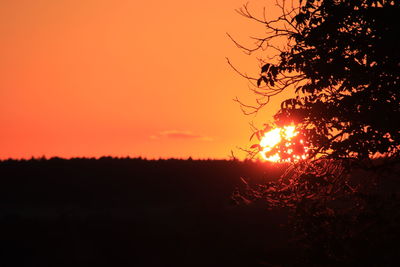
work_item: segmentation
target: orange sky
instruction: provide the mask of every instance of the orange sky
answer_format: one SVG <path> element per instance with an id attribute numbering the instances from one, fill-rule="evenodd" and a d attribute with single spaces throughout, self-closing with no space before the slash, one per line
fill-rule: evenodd
<path id="1" fill-rule="evenodd" d="M 250 134 L 249 121 L 260 122 L 271 120 L 271 114 L 275 113 L 282 97 L 277 98 L 268 109 L 255 118 L 242 115 L 239 106 L 231 100 L 237 96 L 242 99 L 252 100 L 253 96 L 249 93 L 247 81 L 240 77 L 227 65 L 225 57 L 229 57 L 239 67 L 249 73 L 257 74 L 259 70 L 257 59 L 242 54 L 224 34 L 228 32 L 246 42 L 249 35 L 262 32 L 262 26 L 240 17 L 234 10 L 244 4 L 244 0 L 167 1 L 59 0 L 4 0 L 0 5 L 0 158 L 28 158 L 32 156 L 97 157 L 104 155 L 156 158 L 163 157 L 226 158 L 233 149 L 238 156 L 237 146 L 247 147 Z M 256 11 L 258 6 L 272 1 L 254 1 L 249 3 Z"/>

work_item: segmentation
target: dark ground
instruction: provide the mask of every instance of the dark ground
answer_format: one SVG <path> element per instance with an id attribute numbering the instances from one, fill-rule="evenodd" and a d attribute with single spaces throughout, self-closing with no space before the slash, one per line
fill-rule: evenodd
<path id="1" fill-rule="evenodd" d="M 137 159 L 122 159 L 102 158 L 97 160 L 93 159 L 51 160 L 6 161 L 0 162 L 0 266 L 278 266 L 292 258 L 288 245 L 289 233 L 282 225 L 286 222 L 285 211 L 267 211 L 261 205 L 239 206 L 232 204 L 230 197 L 235 187 L 240 184 L 240 176 L 250 178 L 256 183 L 267 177 L 274 179 L 282 170 L 282 166 L 248 162 L 222 161 L 169 160 L 149 161 Z"/>

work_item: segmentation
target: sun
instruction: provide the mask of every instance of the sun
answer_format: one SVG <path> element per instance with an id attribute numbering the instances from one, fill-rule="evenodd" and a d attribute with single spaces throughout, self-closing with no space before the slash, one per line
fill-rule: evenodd
<path id="1" fill-rule="evenodd" d="M 299 133 L 294 125 L 289 125 L 291 126 L 278 127 L 271 130 L 265 133 L 264 134 L 260 141 L 260 146 L 261 148 L 259 153 L 264 160 L 274 162 L 280 162 L 295 161 L 307 158 L 307 149 L 304 145 L 304 141 L 296 137 L 299 137 Z M 283 153 L 286 156 L 282 157 Z M 297 149 L 292 148 L 293 146 Z"/>

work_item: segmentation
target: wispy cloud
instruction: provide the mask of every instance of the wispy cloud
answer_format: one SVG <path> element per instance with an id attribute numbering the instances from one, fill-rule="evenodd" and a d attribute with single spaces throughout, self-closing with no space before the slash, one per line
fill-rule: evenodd
<path id="1" fill-rule="evenodd" d="M 162 131 L 155 135 L 151 135 L 150 138 L 153 139 L 166 139 L 164 138 L 171 139 L 184 139 L 188 140 L 188 139 L 204 141 L 213 141 L 213 138 L 193 133 L 190 131 L 169 130 L 168 130 L 166 131 Z"/>

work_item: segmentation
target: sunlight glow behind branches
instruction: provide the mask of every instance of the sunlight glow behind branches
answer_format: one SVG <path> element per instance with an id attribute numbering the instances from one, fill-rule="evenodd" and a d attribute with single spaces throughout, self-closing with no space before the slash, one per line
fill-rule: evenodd
<path id="1" fill-rule="evenodd" d="M 260 141 L 260 145 L 262 149 L 259 153 L 264 160 L 273 162 L 286 161 L 305 159 L 307 154 L 298 155 L 294 154 L 293 148 L 289 148 L 293 145 L 292 139 L 296 137 L 300 133 L 296 130 L 295 126 L 291 125 L 292 126 L 285 126 L 281 128 L 276 128 L 269 131 L 264 134 Z M 279 150 L 271 155 L 271 151 L 279 145 L 281 145 L 283 144 L 286 149 L 287 154 L 291 155 L 291 157 L 287 159 L 282 159 L 280 153 L 283 151 Z M 299 144 L 303 144 L 303 140 L 299 140 Z M 308 148 L 304 147 L 304 151 L 306 152 Z"/>

